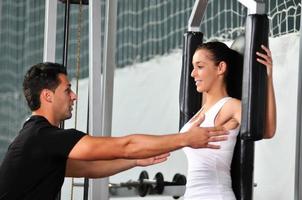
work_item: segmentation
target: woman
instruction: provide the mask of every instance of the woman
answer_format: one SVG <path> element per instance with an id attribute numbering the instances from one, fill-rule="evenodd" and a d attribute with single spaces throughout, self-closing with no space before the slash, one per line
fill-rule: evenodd
<path id="1" fill-rule="evenodd" d="M 199 93 L 203 93 L 203 104 L 200 110 L 190 121 L 194 120 L 203 115 L 205 118 L 201 125 L 202 127 L 213 126 L 228 124 L 229 136 L 227 141 L 212 143 L 220 145 L 220 149 L 201 149 L 183 148 L 188 159 L 188 181 L 186 187 L 185 200 L 234 200 L 236 199 L 232 189 L 230 170 L 233 152 L 241 121 L 241 89 L 234 90 L 235 85 L 241 85 L 241 79 L 243 78 L 238 75 L 242 69 L 242 64 L 238 64 L 239 54 L 225 45 L 224 43 L 218 42 L 205 43 L 198 47 L 192 59 L 193 69 L 191 75 L 194 79 L 196 83 L 196 88 Z M 274 136 L 276 128 L 276 109 L 272 76 L 272 62 L 271 53 L 269 49 L 262 45 L 261 48 L 264 50 L 265 54 L 257 52 L 257 61 L 266 66 L 268 79 L 267 96 L 266 124 L 264 138 L 270 138 Z M 187 130 L 187 124 L 182 128 L 181 132 Z"/>

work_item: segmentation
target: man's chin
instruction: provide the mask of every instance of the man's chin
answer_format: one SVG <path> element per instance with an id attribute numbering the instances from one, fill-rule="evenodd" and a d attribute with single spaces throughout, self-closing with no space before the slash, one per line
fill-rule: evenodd
<path id="1" fill-rule="evenodd" d="M 70 114 L 66 116 L 64 120 L 70 119 L 72 116 L 72 114 Z"/>

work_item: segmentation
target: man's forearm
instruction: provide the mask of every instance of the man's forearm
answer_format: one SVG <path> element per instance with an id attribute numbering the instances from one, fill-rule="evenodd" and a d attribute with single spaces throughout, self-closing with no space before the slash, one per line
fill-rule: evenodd
<path id="1" fill-rule="evenodd" d="M 140 135 L 138 134 L 134 135 L 126 136 L 126 141 L 124 145 L 125 153 L 125 157 L 131 159 L 138 158 L 146 158 L 158 155 L 164 153 L 173 151 L 182 148 L 187 145 L 186 140 L 186 134 L 184 133 L 182 134 L 174 134 L 161 136 L 147 135 Z"/>
<path id="2" fill-rule="evenodd" d="M 76 145 L 69 154 L 69 158 L 77 160 L 85 160 L 90 161 L 103 160 L 126 159 L 134 159 L 147 158 L 178 149 L 184 147 L 189 137 L 185 137 L 190 134 L 182 133 L 184 134 L 176 134 L 157 136 L 153 135 L 149 135 L 137 134 L 121 137 L 98 137 L 84 136 Z"/>
<path id="3" fill-rule="evenodd" d="M 107 177 L 126 170 L 132 168 L 136 166 L 136 160 L 132 160 L 120 159 L 104 161 L 85 161 L 68 159 L 67 163 L 66 172 L 66 177 L 79 177 L 94 178 L 98 178 Z"/>

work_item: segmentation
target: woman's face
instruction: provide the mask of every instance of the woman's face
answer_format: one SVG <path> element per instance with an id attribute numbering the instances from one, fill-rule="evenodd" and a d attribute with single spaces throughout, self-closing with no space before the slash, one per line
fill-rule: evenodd
<path id="1" fill-rule="evenodd" d="M 218 67 L 213 60 L 212 56 L 213 57 L 211 52 L 205 49 L 199 49 L 201 50 L 197 50 L 193 56 L 192 62 L 193 66 L 193 70 L 190 75 L 194 78 L 196 86 L 198 92 L 208 92 L 215 83 L 216 82 L 219 75 L 218 68 Z"/>

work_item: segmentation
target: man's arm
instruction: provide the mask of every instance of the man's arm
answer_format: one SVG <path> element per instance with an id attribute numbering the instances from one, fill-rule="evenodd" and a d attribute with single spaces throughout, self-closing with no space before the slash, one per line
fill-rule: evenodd
<path id="1" fill-rule="evenodd" d="M 69 154 L 70 159 L 93 161 L 94 160 L 103 160 L 126 159 L 136 159 L 147 158 L 169 152 L 188 146 L 194 148 L 219 148 L 219 146 L 211 144 L 207 144 L 210 142 L 221 141 L 228 139 L 224 136 L 228 133 L 221 128 L 201 128 L 199 125 L 203 119 L 197 119 L 191 123 L 191 127 L 187 132 L 180 134 L 160 135 L 148 135 L 138 134 L 121 137 L 93 137 L 88 135 L 83 137 L 73 148 Z"/>
<path id="2" fill-rule="evenodd" d="M 100 178 L 110 176 L 115 174 L 126 170 L 137 166 L 147 166 L 157 164 L 163 162 L 167 160 L 167 158 L 170 154 L 166 153 L 159 156 L 157 156 L 145 159 L 133 160 L 119 159 L 107 161 L 102 160 L 100 161 L 83 161 L 79 160 L 69 159 L 67 161 L 65 176 L 68 177 L 77 177 L 96 178 Z"/>

